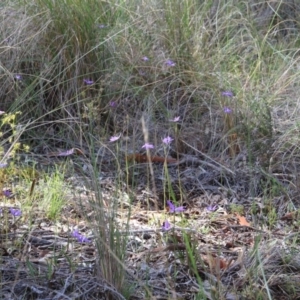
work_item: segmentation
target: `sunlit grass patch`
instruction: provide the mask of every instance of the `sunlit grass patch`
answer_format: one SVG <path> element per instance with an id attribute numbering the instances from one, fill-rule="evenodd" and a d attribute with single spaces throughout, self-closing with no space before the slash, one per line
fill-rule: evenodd
<path id="1" fill-rule="evenodd" d="M 53 173 L 49 175 L 45 174 L 43 179 L 40 180 L 40 183 L 38 188 L 39 192 L 39 199 L 35 199 L 39 203 L 33 203 L 41 209 L 45 211 L 45 215 L 52 220 L 58 219 L 62 211 L 62 209 L 66 203 L 66 197 L 68 190 L 67 183 L 65 182 L 63 170 L 58 168 Z"/>

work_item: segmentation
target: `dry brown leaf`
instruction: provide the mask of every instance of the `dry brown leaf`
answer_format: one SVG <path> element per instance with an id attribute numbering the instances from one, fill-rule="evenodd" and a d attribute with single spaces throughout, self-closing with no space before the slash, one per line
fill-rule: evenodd
<path id="1" fill-rule="evenodd" d="M 250 224 L 246 219 L 245 217 L 238 214 L 235 215 L 237 216 L 239 223 L 239 225 L 246 226 L 250 226 Z"/>
<path id="2" fill-rule="evenodd" d="M 215 257 L 210 254 L 206 255 L 202 255 L 202 258 L 204 262 L 208 264 L 211 271 L 215 275 L 220 273 L 220 270 L 223 270 L 227 268 L 228 267 L 228 263 L 223 259 L 219 257 Z"/>
<path id="3" fill-rule="evenodd" d="M 227 263 L 224 259 L 218 258 L 216 258 L 217 262 L 219 265 L 221 270 L 227 269 L 228 264 Z"/>
<path id="4" fill-rule="evenodd" d="M 292 212 L 285 214 L 282 218 L 281 216 L 281 220 L 292 220 L 297 217 L 297 212 Z"/>

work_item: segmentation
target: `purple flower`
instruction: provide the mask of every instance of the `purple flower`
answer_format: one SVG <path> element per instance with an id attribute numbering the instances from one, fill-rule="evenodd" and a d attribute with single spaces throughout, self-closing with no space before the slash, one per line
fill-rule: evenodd
<path id="1" fill-rule="evenodd" d="M 147 56 L 143 56 L 141 59 L 146 62 L 147 61 L 149 61 L 149 58 Z"/>
<path id="2" fill-rule="evenodd" d="M 72 236 L 76 238 L 78 242 L 83 243 L 90 243 L 91 241 L 91 240 L 82 235 L 77 231 L 79 230 L 74 230 L 72 234 Z"/>
<path id="3" fill-rule="evenodd" d="M 169 144 L 174 140 L 169 136 L 166 137 L 162 139 L 164 140 L 162 140 L 164 144 L 168 145 Z"/>
<path id="4" fill-rule="evenodd" d="M 110 142 L 114 142 L 118 140 L 119 139 L 121 135 L 117 136 L 113 136 L 110 138 Z"/>
<path id="5" fill-rule="evenodd" d="M 74 148 L 73 148 L 69 150 L 68 150 L 58 153 L 58 156 L 68 156 L 74 154 Z"/>
<path id="6" fill-rule="evenodd" d="M 99 24 L 97 27 L 101 29 L 109 27 L 107 25 L 103 24 Z"/>
<path id="7" fill-rule="evenodd" d="M 211 205 L 206 208 L 206 209 L 211 212 L 215 212 L 218 208 L 218 205 Z"/>
<path id="8" fill-rule="evenodd" d="M 165 62 L 166 65 L 170 67 L 174 67 L 176 64 L 175 62 L 169 59 Z"/>
<path id="9" fill-rule="evenodd" d="M 23 77 L 19 74 L 17 74 L 13 77 L 17 80 L 21 80 L 22 78 Z"/>
<path id="10" fill-rule="evenodd" d="M 165 220 L 163 223 L 162 228 L 163 231 L 169 231 L 167 230 L 171 229 L 171 224 L 167 221 L 169 220 Z"/>
<path id="11" fill-rule="evenodd" d="M 10 208 L 10 213 L 15 217 L 23 215 L 22 214 L 21 210 L 17 209 Z"/>
<path id="12" fill-rule="evenodd" d="M 0 170 L 2 168 L 6 168 L 8 165 L 8 163 L 0 163 Z"/>
<path id="13" fill-rule="evenodd" d="M 88 79 L 84 79 L 83 82 L 87 85 L 91 85 L 95 82 L 93 81 Z"/>
<path id="14" fill-rule="evenodd" d="M 143 148 L 147 149 L 145 150 L 149 149 L 153 149 L 154 147 L 154 145 L 149 143 L 145 143 L 142 147 Z"/>
<path id="15" fill-rule="evenodd" d="M 8 198 L 12 198 L 14 195 L 10 189 L 4 189 L 3 192 L 4 196 Z"/>
<path id="16" fill-rule="evenodd" d="M 177 207 L 169 200 L 167 200 L 167 203 L 169 207 L 169 212 L 171 213 L 182 212 L 186 209 L 182 206 Z"/>
<path id="17" fill-rule="evenodd" d="M 233 97 L 234 95 L 232 91 L 224 91 L 220 94 L 222 94 L 222 96 L 229 97 Z"/>
<path id="18" fill-rule="evenodd" d="M 176 116 L 178 117 L 173 117 L 175 118 L 168 121 L 172 122 L 178 122 L 180 120 L 180 116 Z"/>
<path id="19" fill-rule="evenodd" d="M 110 107 L 116 107 L 117 106 L 117 102 L 115 101 L 111 101 L 109 104 Z"/>
<path id="20" fill-rule="evenodd" d="M 224 113 L 226 114 L 230 114 L 232 112 L 231 108 L 230 108 L 226 106 L 223 108 Z"/>
<path id="21" fill-rule="evenodd" d="M 5 112 L 0 110 L 0 115 L 4 114 Z"/>

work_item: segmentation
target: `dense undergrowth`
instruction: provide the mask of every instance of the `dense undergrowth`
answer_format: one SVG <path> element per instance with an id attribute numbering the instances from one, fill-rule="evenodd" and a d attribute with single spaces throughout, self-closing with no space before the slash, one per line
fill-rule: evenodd
<path id="1" fill-rule="evenodd" d="M 107 281 L 121 294 L 129 298 L 133 294 L 125 279 L 125 259 L 128 240 L 127 235 L 131 210 L 126 206 L 126 214 L 121 224 L 117 220 L 119 211 L 125 212 L 117 190 L 126 190 L 130 203 L 135 203 L 135 193 L 142 175 L 133 161 L 145 163 L 147 185 L 153 193 L 159 195 L 153 203 L 147 203 L 148 209 L 165 209 L 168 198 L 178 204 L 198 195 L 201 189 L 188 185 L 193 179 L 173 184 L 171 172 L 165 163 L 160 175 L 165 182 L 161 188 L 156 181 L 157 176 L 150 157 L 174 159 L 178 161 L 192 157 L 205 161 L 204 169 L 214 163 L 208 185 L 216 184 L 217 188 L 225 187 L 221 194 L 229 199 L 227 204 L 236 212 L 251 215 L 256 226 L 272 229 L 278 228 L 277 222 L 290 213 L 295 213 L 292 223 L 293 231 L 300 227 L 297 215 L 300 203 L 299 192 L 299 77 L 300 5 L 291 0 L 278 1 L 146 0 L 83 1 L 79 0 L 54 1 L 50 0 L 12 0 L 0 3 L 1 111 L 1 185 L 4 190 L 17 178 L 28 186 L 26 192 L 18 185 L 16 192 L 26 200 L 15 203 L 24 213 L 36 208 L 50 220 L 58 220 L 67 188 L 61 184 L 68 178 L 80 176 L 93 193 L 88 202 L 95 212 L 92 219 L 81 202 L 82 217 L 93 230 L 97 251 L 96 274 Z M 245 278 L 260 277 L 262 281 L 249 280 L 250 284 L 238 288 L 236 293 L 247 299 L 278 299 L 265 275 L 269 271 L 260 269 L 263 264 L 258 256 Z M 106 173 L 114 182 L 114 197 L 108 202 L 103 197 L 103 186 L 98 182 Z M 291 281 L 282 294 L 295 300 L 300 294 L 299 287 Z M 220 289 L 209 295 L 199 292 L 195 299 L 227 299 L 224 291 Z M 259 205 L 251 204 L 240 210 L 236 203 L 243 205 L 242 199 L 262 199 Z M 54 159 L 68 157 L 74 154 L 79 156 L 65 164 Z M 261 246 L 256 243 L 249 261 L 253 262 Z M 195 277 L 200 287 L 203 279 L 194 268 Z M 145 294 L 151 298 L 151 291 L 145 286 Z M 299 238 L 292 245 L 299 250 Z M 258 293 L 250 297 L 249 288 Z M 46 155 L 48 162 L 39 160 Z M 191 254 L 193 247 L 186 246 Z M 192 266 L 197 264 L 190 258 Z"/>

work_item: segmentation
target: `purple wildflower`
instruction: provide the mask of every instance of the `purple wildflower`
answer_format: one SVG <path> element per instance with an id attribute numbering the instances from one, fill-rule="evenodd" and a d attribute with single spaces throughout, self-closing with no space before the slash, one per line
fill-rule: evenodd
<path id="1" fill-rule="evenodd" d="M 222 96 L 229 97 L 233 97 L 234 95 L 232 91 L 224 91 L 220 94 L 222 94 Z"/>
<path id="2" fill-rule="evenodd" d="M 146 143 L 141 147 L 144 148 L 147 150 L 149 149 L 153 149 L 154 147 L 154 145 L 149 143 Z"/>
<path id="3" fill-rule="evenodd" d="M 167 203 L 169 207 L 169 212 L 171 213 L 182 212 L 186 209 L 182 206 L 177 207 L 169 200 L 167 200 Z"/>
<path id="4" fill-rule="evenodd" d="M 169 144 L 174 140 L 169 136 L 166 137 L 162 139 L 164 140 L 162 140 L 164 144 L 168 145 Z"/>
<path id="5" fill-rule="evenodd" d="M 218 205 L 211 205 L 206 208 L 206 209 L 211 212 L 215 212 L 218 208 Z"/>
<path id="6" fill-rule="evenodd" d="M 22 214 L 21 210 L 12 208 L 10 208 L 10 213 L 15 217 L 23 215 Z"/>
<path id="7" fill-rule="evenodd" d="M 167 221 L 169 220 L 165 220 L 163 223 L 162 228 L 163 231 L 169 231 L 167 230 L 171 229 L 171 224 Z"/>
<path id="8" fill-rule="evenodd" d="M 170 67 L 174 67 L 176 64 L 175 62 L 169 59 L 165 62 L 166 65 Z"/>
<path id="9" fill-rule="evenodd" d="M 178 117 L 173 117 L 175 118 L 168 121 L 172 122 L 178 122 L 180 120 L 180 116 L 176 116 Z"/>
<path id="10" fill-rule="evenodd" d="M 226 106 L 223 108 L 224 113 L 226 114 L 230 114 L 232 112 L 231 108 L 230 108 Z"/>
<path id="11" fill-rule="evenodd" d="M 4 114 L 5 112 L 0 110 L 0 115 Z"/>
<path id="12" fill-rule="evenodd" d="M 91 85 L 95 82 L 93 81 L 88 79 L 84 79 L 83 82 L 87 85 Z"/>
<path id="13" fill-rule="evenodd" d="M 113 136 L 110 138 L 110 142 L 114 142 L 118 140 L 119 139 L 121 135 L 117 136 Z"/>
<path id="14" fill-rule="evenodd" d="M 13 77 L 17 80 L 21 80 L 22 78 L 23 77 L 19 74 L 17 74 Z"/>
<path id="15" fill-rule="evenodd" d="M 0 163 L 0 170 L 2 168 L 6 168 L 8 165 L 8 163 Z"/>
<path id="16" fill-rule="evenodd" d="M 117 102 L 115 101 L 111 101 L 109 104 L 110 107 L 116 107 L 117 106 Z"/>
<path id="17" fill-rule="evenodd" d="M 78 242 L 83 243 L 90 243 L 91 241 L 91 240 L 82 235 L 77 231 L 79 230 L 74 230 L 72 234 L 72 236 L 76 238 Z"/>
<path id="18" fill-rule="evenodd" d="M 149 59 L 147 56 L 143 56 L 141 59 L 146 62 L 150 60 Z"/>
<path id="19" fill-rule="evenodd" d="M 73 148 L 69 150 L 68 150 L 58 153 L 58 156 L 68 156 L 74 154 L 74 148 Z"/>
<path id="20" fill-rule="evenodd" d="M 14 195 L 10 189 L 3 189 L 3 195 L 8 198 L 12 198 Z"/>

